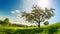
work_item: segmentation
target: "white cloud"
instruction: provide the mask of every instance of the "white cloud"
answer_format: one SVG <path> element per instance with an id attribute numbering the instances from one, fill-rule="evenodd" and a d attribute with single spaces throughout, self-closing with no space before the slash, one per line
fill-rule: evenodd
<path id="1" fill-rule="evenodd" d="M 19 10 L 15 10 L 15 12 L 19 13 L 20 11 Z"/>
<path id="2" fill-rule="evenodd" d="M 12 11 L 11 13 L 14 14 L 16 12 Z"/>

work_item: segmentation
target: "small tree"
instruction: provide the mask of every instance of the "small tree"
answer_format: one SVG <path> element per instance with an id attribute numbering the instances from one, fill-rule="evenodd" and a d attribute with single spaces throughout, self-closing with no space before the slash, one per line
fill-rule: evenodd
<path id="1" fill-rule="evenodd" d="M 46 21 L 45 20 L 44 25 L 48 25 L 49 23 L 50 22 Z"/>
<path id="2" fill-rule="evenodd" d="M 1 20 L 0 19 L 0 24 L 4 24 L 5 23 Z"/>
<path id="3" fill-rule="evenodd" d="M 5 18 L 7 19 L 4 19 L 4 24 L 6 24 L 10 23 L 9 20 L 9 18 Z"/>
<path id="4" fill-rule="evenodd" d="M 38 5 L 36 5 L 32 7 L 32 9 L 31 13 L 23 12 L 22 13 L 22 17 L 25 17 L 27 21 L 31 22 L 35 22 L 38 23 L 38 27 L 40 28 L 40 23 L 45 21 L 46 19 L 50 19 L 53 15 L 54 17 L 54 12 L 53 11 L 54 9 L 53 8 L 47 9 L 48 8 L 42 9 L 43 8 L 36 6 Z"/>

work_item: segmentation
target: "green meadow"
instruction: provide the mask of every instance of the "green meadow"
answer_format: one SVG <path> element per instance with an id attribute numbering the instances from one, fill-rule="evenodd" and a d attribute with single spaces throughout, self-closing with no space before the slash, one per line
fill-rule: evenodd
<path id="1" fill-rule="evenodd" d="M 17 25 L 13 26 L 6 26 L 8 25 L 4 26 L 0 24 L 0 34 L 60 34 L 60 22 L 57 23 L 48 25 L 42 26 L 41 27 L 41 28 L 36 27 L 38 26 L 22 26 L 22 28 L 20 24 L 20 26 L 15 26 Z"/>

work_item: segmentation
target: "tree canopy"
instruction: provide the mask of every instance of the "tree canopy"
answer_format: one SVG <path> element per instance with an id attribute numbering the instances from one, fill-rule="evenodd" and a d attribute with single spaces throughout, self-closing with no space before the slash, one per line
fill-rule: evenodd
<path id="1" fill-rule="evenodd" d="M 40 23 L 45 21 L 46 19 L 50 19 L 53 15 L 54 17 L 54 11 L 52 10 L 56 10 L 52 8 L 48 9 L 48 8 L 43 9 L 40 7 L 36 5 L 32 7 L 32 9 L 31 13 L 23 12 L 22 13 L 22 17 L 25 17 L 27 21 L 32 22 L 36 21 L 34 22 L 38 23 L 38 27 L 40 28 Z"/>

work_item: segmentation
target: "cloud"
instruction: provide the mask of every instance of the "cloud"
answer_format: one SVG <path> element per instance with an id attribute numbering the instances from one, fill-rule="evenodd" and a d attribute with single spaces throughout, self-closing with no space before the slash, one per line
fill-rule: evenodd
<path id="1" fill-rule="evenodd" d="M 15 10 L 11 12 L 12 14 L 21 12 L 19 10 Z"/>
<path id="2" fill-rule="evenodd" d="M 11 13 L 14 14 L 16 12 L 12 11 Z"/>
<path id="3" fill-rule="evenodd" d="M 19 10 L 15 10 L 15 12 L 18 12 L 16 13 L 21 12 Z"/>

